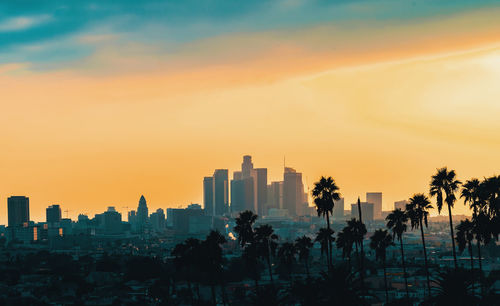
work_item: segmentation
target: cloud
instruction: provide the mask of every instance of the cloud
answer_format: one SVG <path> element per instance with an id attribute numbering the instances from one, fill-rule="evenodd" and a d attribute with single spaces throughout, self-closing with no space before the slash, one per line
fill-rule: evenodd
<path id="1" fill-rule="evenodd" d="M 37 16 L 26 16 L 16 17 L 10 18 L 0 23 L 0 32 L 7 32 L 25 30 L 39 25 L 47 22 L 52 19 L 50 15 L 41 15 Z"/>

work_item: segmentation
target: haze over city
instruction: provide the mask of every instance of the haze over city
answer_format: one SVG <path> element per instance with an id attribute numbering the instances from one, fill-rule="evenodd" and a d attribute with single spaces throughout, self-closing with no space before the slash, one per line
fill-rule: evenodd
<path id="1" fill-rule="evenodd" d="M 281 178 L 283 155 L 289 165 L 304 172 L 304 183 L 309 186 L 321 175 L 331 174 L 336 178 L 344 196 L 351 201 L 368 191 L 384 191 L 384 207 L 389 208 L 394 201 L 408 198 L 414 191 L 425 191 L 431 173 L 445 165 L 454 168 L 460 178 L 488 176 L 498 172 L 500 92 L 499 7 L 495 1 L 363 1 L 349 2 L 260 1 L 241 4 L 189 1 L 165 4 L 158 1 L 124 2 L 119 6 L 108 3 L 82 1 L 60 4 L 55 1 L 28 6 L 15 2 L 0 3 L 0 83 L 2 110 L 0 114 L 0 169 L 0 199 L 12 195 L 30 195 L 34 219 L 42 219 L 44 208 L 53 203 L 62 203 L 74 219 L 79 211 L 94 213 L 111 204 L 117 207 L 132 206 L 140 194 L 146 194 L 153 207 L 174 207 L 202 202 L 201 179 L 215 168 L 237 169 L 242 154 L 251 154 L 257 164 L 268 167 L 271 179 Z M 457 213 L 469 213 L 463 205 L 456 205 Z M 3 209 L 0 223 L 7 223 Z"/>

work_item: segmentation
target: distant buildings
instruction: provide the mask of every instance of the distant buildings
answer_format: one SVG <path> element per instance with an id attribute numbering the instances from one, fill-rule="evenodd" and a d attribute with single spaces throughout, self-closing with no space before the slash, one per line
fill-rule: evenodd
<path id="1" fill-rule="evenodd" d="M 298 172 L 293 168 L 285 167 L 284 169 L 283 192 L 283 208 L 288 210 L 288 211 L 291 216 L 304 215 L 305 206 L 308 206 L 304 203 L 307 203 L 304 192 L 304 187 L 302 181 L 302 174 Z"/>
<path id="2" fill-rule="evenodd" d="M 213 176 L 209 177 L 204 177 L 203 182 L 203 202 L 204 206 L 205 214 L 211 216 L 215 215 L 214 200 L 214 180 Z"/>
<path id="3" fill-rule="evenodd" d="M 150 215 L 150 219 L 151 225 L 153 230 L 157 232 L 163 232 L 165 229 L 166 225 L 165 214 L 163 209 L 160 208 Z"/>
<path id="4" fill-rule="evenodd" d="M 399 201 L 395 201 L 394 204 L 394 209 L 400 209 L 404 211 L 406 208 L 406 206 L 409 202 L 406 200 L 403 200 Z"/>
<path id="5" fill-rule="evenodd" d="M 8 198 L 8 226 L 10 227 L 23 226 L 23 224 L 29 222 L 29 198 L 24 196 L 12 196 Z"/>
<path id="6" fill-rule="evenodd" d="M 378 220 L 382 219 L 382 192 L 367 192 L 366 195 L 366 202 L 369 203 L 373 203 L 374 207 L 374 219 Z"/>
<path id="7" fill-rule="evenodd" d="M 229 212 L 229 192 L 228 173 L 228 169 L 216 169 L 213 175 L 213 197 L 214 213 L 210 215 L 220 216 L 225 214 Z"/>
<path id="8" fill-rule="evenodd" d="M 46 222 L 49 223 L 59 223 L 61 220 L 61 210 L 60 206 L 55 204 L 56 205 L 52 205 L 46 208 Z"/>
<path id="9" fill-rule="evenodd" d="M 334 202 L 333 215 L 333 219 L 338 220 L 344 220 L 344 198 L 340 198 L 339 200 L 335 201 Z"/>
<path id="10" fill-rule="evenodd" d="M 373 203 L 361 202 L 360 204 L 361 208 L 362 220 L 364 223 L 367 222 L 372 222 L 374 219 L 374 205 Z M 351 204 L 351 218 L 354 218 L 359 219 L 359 212 L 357 203 L 355 204 Z"/>
<path id="11" fill-rule="evenodd" d="M 136 222 L 135 227 L 136 231 L 140 232 L 144 232 L 145 231 L 148 224 L 149 218 L 148 209 L 146 201 L 144 196 L 142 195 L 141 195 L 138 206 L 135 221 Z"/>

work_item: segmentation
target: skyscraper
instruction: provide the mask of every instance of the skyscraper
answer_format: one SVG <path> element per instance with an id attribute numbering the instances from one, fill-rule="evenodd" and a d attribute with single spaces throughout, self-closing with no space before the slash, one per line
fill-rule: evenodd
<path id="1" fill-rule="evenodd" d="M 25 222 L 29 222 L 29 198 L 22 196 L 12 196 L 8 198 L 8 227 L 22 226 Z"/>
<path id="2" fill-rule="evenodd" d="M 242 179 L 250 177 L 251 173 L 251 172 L 253 169 L 252 157 L 250 155 L 247 155 L 243 156 L 243 161 L 241 167 L 242 171 Z"/>
<path id="3" fill-rule="evenodd" d="M 334 202 L 333 215 L 333 219 L 338 220 L 343 220 L 344 218 L 344 198 L 340 198 L 339 200 L 335 201 Z"/>
<path id="4" fill-rule="evenodd" d="M 206 215 L 212 216 L 215 214 L 214 203 L 214 178 L 212 177 L 204 177 L 203 184 L 203 198 L 204 210 Z"/>
<path id="5" fill-rule="evenodd" d="M 374 203 L 360 202 L 362 218 L 362 220 L 364 223 L 373 221 L 374 219 Z M 351 204 L 351 217 L 354 218 L 359 219 L 359 214 L 358 207 L 357 203 L 355 204 Z"/>
<path id="6" fill-rule="evenodd" d="M 136 217 L 137 224 L 137 228 L 140 232 L 144 231 L 148 222 L 149 217 L 147 204 L 144 196 L 142 194 L 138 205 L 138 207 Z"/>
<path id="7" fill-rule="evenodd" d="M 49 223 L 57 223 L 61 221 L 61 210 L 59 205 L 55 204 L 56 205 L 52 205 L 47 208 L 46 209 L 46 222 Z"/>
<path id="8" fill-rule="evenodd" d="M 165 214 L 163 209 L 160 208 L 150 215 L 150 219 L 153 230 L 155 230 L 157 232 L 161 232 L 165 230 Z"/>
<path id="9" fill-rule="evenodd" d="M 266 209 L 268 210 L 271 208 L 278 209 L 282 209 L 283 207 L 283 182 L 279 181 L 277 182 L 271 182 L 271 183 L 268 187 L 267 198 L 267 202 Z"/>
<path id="10" fill-rule="evenodd" d="M 216 216 L 221 216 L 228 212 L 229 208 L 229 197 L 228 174 L 228 169 L 218 169 L 214 171 L 213 180 L 214 211 Z"/>
<path id="11" fill-rule="evenodd" d="M 366 195 L 366 202 L 375 204 L 374 205 L 374 219 L 378 220 L 383 218 L 382 217 L 382 192 L 367 192 Z"/>
<path id="12" fill-rule="evenodd" d="M 284 169 L 283 192 L 283 208 L 288 210 L 289 216 L 296 216 L 300 211 L 300 206 L 304 204 L 304 189 L 302 181 L 302 174 L 297 172 L 293 168 L 285 167 Z"/>
<path id="13" fill-rule="evenodd" d="M 406 206 L 409 202 L 406 200 L 403 200 L 399 201 L 395 201 L 394 204 L 394 209 L 400 209 L 404 211 L 406 208 Z"/>
<path id="14" fill-rule="evenodd" d="M 250 176 L 249 178 L 231 181 L 231 213 L 238 213 L 246 210 L 250 210 L 256 213 L 254 209 L 254 184 L 253 180 Z"/>
<path id="15" fill-rule="evenodd" d="M 267 202 L 267 168 L 256 168 L 253 170 L 254 186 L 254 200 L 258 215 L 262 216 L 267 214 L 266 204 Z"/>

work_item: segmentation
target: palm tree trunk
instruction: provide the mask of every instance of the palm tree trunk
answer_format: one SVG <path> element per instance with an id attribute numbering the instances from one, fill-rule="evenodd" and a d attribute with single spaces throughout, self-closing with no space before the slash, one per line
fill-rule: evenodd
<path id="1" fill-rule="evenodd" d="M 406 270 L 404 253 L 404 249 L 402 240 L 402 236 L 399 240 L 400 240 L 400 245 L 402 260 L 402 264 L 404 276 L 405 284 L 406 296 L 408 300 L 409 298 L 409 294 L 407 277 Z"/>
<path id="2" fill-rule="evenodd" d="M 273 281 L 272 268 L 270 260 L 270 258 L 269 253 L 266 257 L 267 262 L 268 266 L 269 274 L 271 282 L 271 283 L 275 283 Z"/>
<path id="3" fill-rule="evenodd" d="M 483 283 L 482 279 L 483 277 L 483 271 L 482 266 L 481 251 L 480 242 L 478 239 L 477 243 L 478 249 L 479 267 L 480 282 L 481 290 L 482 295 L 483 293 L 483 288 L 484 290 Z"/>
<path id="4" fill-rule="evenodd" d="M 430 280 L 428 266 L 426 250 L 424 235 L 423 228 L 422 220 L 420 220 L 420 225 L 422 241 L 424 254 L 424 259 L 426 274 L 427 279 L 427 283 L 429 298 L 431 295 Z"/>
<path id="5" fill-rule="evenodd" d="M 472 241 L 468 241 L 468 243 L 470 255 L 471 272 L 472 276 L 472 285 L 471 283 L 472 289 L 473 294 L 474 292 L 474 267 L 473 258 L 472 245 Z"/>
<path id="6" fill-rule="evenodd" d="M 327 251 L 328 261 L 328 267 L 329 271 L 331 270 L 332 262 L 332 244 L 330 239 L 329 238 Z M 328 230 L 332 229 L 330 227 L 329 213 L 327 211 L 326 215 L 327 223 L 327 228 Z"/>
<path id="7" fill-rule="evenodd" d="M 390 303 L 389 302 L 388 291 L 387 280 L 386 269 L 386 265 L 385 258 L 383 258 L 383 266 L 384 278 L 385 292 L 386 300 L 386 304 Z"/>
<path id="8" fill-rule="evenodd" d="M 448 203 L 449 217 L 450 231 L 451 235 L 452 245 L 452 254 L 453 252 L 455 270 L 458 269 L 457 257 L 456 256 L 455 243 L 453 227 L 452 216 L 452 212 L 451 207 Z"/>

